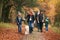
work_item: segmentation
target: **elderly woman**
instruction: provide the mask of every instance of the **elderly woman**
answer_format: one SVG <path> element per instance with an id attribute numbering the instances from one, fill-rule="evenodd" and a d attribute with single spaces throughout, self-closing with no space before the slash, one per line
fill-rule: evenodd
<path id="1" fill-rule="evenodd" d="M 32 33 L 33 29 L 32 23 L 33 25 L 34 21 L 34 16 L 32 12 L 30 11 L 29 11 L 27 16 L 26 16 L 29 27 L 29 33 Z"/>

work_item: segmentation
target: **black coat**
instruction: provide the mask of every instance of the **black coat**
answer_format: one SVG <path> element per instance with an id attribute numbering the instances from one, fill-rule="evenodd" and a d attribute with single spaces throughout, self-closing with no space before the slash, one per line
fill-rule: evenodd
<path id="1" fill-rule="evenodd" d="M 28 21 L 34 22 L 34 15 L 29 15 L 29 14 L 25 17 L 27 18 L 27 22 L 30 22 Z M 30 16 L 31 18 L 33 20 L 30 20 Z"/>
<path id="2" fill-rule="evenodd" d="M 43 14 L 39 14 L 38 16 L 39 22 L 42 22 L 43 18 Z"/>

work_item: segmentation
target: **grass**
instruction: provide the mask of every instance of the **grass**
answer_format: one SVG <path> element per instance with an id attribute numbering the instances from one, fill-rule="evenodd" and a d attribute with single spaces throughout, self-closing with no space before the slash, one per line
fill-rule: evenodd
<path id="1" fill-rule="evenodd" d="M 50 28 L 55 32 L 60 34 L 60 27 L 56 27 L 54 26 Z"/>
<path id="2" fill-rule="evenodd" d="M 16 28 L 16 25 L 14 24 L 9 23 L 5 23 L 1 22 L 0 24 L 0 28 Z"/>

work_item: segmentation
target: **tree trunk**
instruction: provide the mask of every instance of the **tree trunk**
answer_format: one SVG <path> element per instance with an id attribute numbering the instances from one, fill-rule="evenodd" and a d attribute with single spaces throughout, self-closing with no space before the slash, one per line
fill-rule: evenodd
<path id="1" fill-rule="evenodd" d="M 9 17 L 11 23 L 15 23 L 16 19 L 15 21 L 17 14 L 15 6 L 12 6 L 10 10 Z"/>
<path id="2" fill-rule="evenodd" d="M 10 9 L 12 5 L 9 4 L 9 1 L 5 1 L 7 2 L 3 1 L 2 13 L 2 21 L 5 22 L 9 22 L 9 17 L 8 19 Z"/>
<path id="3" fill-rule="evenodd" d="M 1 3 L 0 6 L 0 20 L 1 22 L 2 14 L 2 9 L 3 3 Z"/>

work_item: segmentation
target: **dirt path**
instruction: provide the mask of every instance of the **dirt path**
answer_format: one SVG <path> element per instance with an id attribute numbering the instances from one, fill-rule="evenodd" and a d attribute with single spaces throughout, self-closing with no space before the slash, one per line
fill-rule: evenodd
<path id="1" fill-rule="evenodd" d="M 27 35 L 22 39 L 25 40 L 45 40 L 45 38 L 43 34 L 39 32 L 34 32 L 31 34 Z"/>
<path id="2" fill-rule="evenodd" d="M 42 34 L 41 32 L 37 32 L 37 30 L 34 30 L 32 34 L 26 35 L 21 34 L 17 32 L 17 28 L 0 28 L 0 40 L 60 40 L 60 34 L 58 34 L 54 32 L 49 28 L 49 31 L 47 32 L 43 30 Z"/>
<path id="3" fill-rule="evenodd" d="M 51 26 L 49 24 L 49 30 L 47 32 L 44 27 L 43 29 L 43 32 L 41 33 L 42 32 L 37 32 L 37 29 L 35 28 L 32 34 L 30 34 L 26 36 L 24 36 L 23 40 L 60 40 L 60 34 L 56 33 L 50 28 Z"/>

